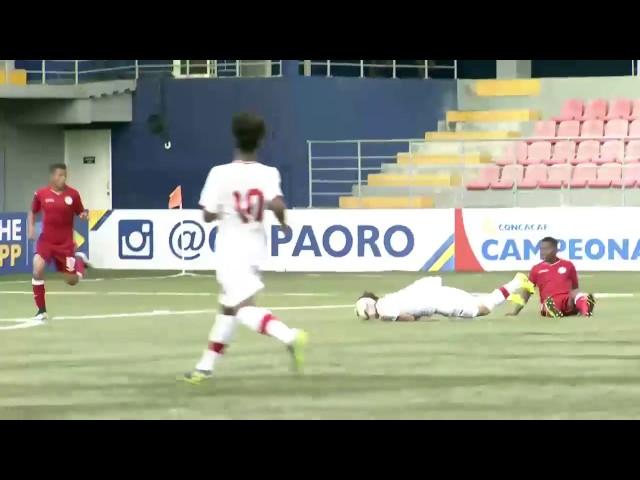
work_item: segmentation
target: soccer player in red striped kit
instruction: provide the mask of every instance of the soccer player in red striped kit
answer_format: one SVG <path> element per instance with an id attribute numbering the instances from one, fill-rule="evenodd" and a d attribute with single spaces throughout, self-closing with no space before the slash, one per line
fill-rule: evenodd
<path id="1" fill-rule="evenodd" d="M 45 285 L 44 276 L 46 265 L 53 262 L 57 270 L 63 274 L 65 282 L 69 285 L 76 285 L 83 276 L 87 260 L 84 254 L 77 252 L 73 237 L 73 223 L 76 215 L 85 220 L 89 216 L 84 208 L 79 192 L 66 184 L 67 174 L 66 164 L 55 164 L 50 167 L 49 184 L 35 192 L 28 216 L 28 231 L 29 239 L 35 240 L 35 223 L 36 215 L 42 213 L 42 232 L 37 241 L 33 263 L 33 277 L 32 282 L 34 299 L 37 309 L 34 319 L 44 321 L 48 319 L 45 298 Z"/>
<path id="2" fill-rule="evenodd" d="M 558 317 L 577 315 L 586 316 L 592 316 L 595 304 L 595 299 L 592 293 L 587 294 L 580 291 L 577 272 L 574 265 L 571 261 L 558 258 L 558 241 L 551 237 L 546 237 L 541 240 L 540 251 L 543 261 L 533 267 L 529 275 L 530 282 L 539 289 L 540 297 L 540 312 L 542 316 L 557 318 Z M 522 295 L 512 294 L 510 300 L 517 304 L 516 309 L 510 315 L 518 315 L 534 291 L 523 290 Z"/>

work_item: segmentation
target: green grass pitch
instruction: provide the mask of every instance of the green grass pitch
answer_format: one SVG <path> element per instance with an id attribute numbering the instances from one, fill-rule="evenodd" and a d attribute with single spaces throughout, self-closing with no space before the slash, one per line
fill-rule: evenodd
<path id="1" fill-rule="evenodd" d="M 581 275 L 582 289 L 599 293 L 625 293 L 630 295 L 600 298 L 594 318 L 540 319 L 537 299 L 517 318 L 505 317 L 506 306 L 482 319 L 467 321 L 438 320 L 406 324 L 365 323 L 356 319 L 351 306 L 363 289 L 384 293 L 404 286 L 419 276 L 406 273 L 361 274 L 265 274 L 266 289 L 259 302 L 271 308 L 289 325 L 306 329 L 311 334 L 305 373 L 301 377 L 289 373 L 289 357 L 277 341 L 241 329 L 224 359 L 219 363 L 215 379 L 198 387 L 176 381 L 177 376 L 192 368 L 205 345 L 216 307 L 216 283 L 212 277 L 140 278 L 155 273 L 91 272 L 99 281 L 86 281 L 73 289 L 51 274 L 47 284 L 49 313 L 56 318 L 49 325 L 17 329 L 20 320 L 34 314 L 29 277 L 0 277 L 0 419 L 63 419 L 74 418 L 125 419 L 223 419 L 266 418 L 270 419 L 553 418 L 640 418 L 640 320 L 637 316 L 640 288 L 640 273 L 591 273 Z M 489 291 L 512 277 L 510 273 L 444 274 L 445 284 L 479 292 Z"/>

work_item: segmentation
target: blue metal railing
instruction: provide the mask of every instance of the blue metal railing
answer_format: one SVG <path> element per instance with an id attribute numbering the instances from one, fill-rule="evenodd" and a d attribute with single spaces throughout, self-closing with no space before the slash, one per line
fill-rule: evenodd
<path id="1" fill-rule="evenodd" d="M 129 79 L 136 79 L 144 75 L 162 75 L 178 77 L 200 77 L 223 78 L 246 76 L 280 76 L 282 71 L 281 60 L 259 60 L 255 61 L 225 60 L 91 60 L 15 60 L 15 68 L 26 70 L 28 84 L 60 84 L 65 85 L 101 81 Z M 248 71 L 248 67 L 259 67 L 254 69 L 257 74 Z"/>

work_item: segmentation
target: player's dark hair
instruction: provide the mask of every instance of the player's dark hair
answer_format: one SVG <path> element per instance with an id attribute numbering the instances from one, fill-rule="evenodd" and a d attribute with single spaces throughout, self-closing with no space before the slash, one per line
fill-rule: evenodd
<path id="1" fill-rule="evenodd" d="M 542 238 L 541 242 L 547 242 L 553 244 L 554 248 L 557 248 L 558 246 L 558 240 L 552 237 L 549 236 Z"/>
<path id="2" fill-rule="evenodd" d="M 365 291 L 361 296 L 359 299 L 364 298 L 368 298 L 372 299 L 377 302 L 379 299 L 379 297 L 374 294 L 375 293 Z"/>
<path id="3" fill-rule="evenodd" d="M 247 153 L 252 153 L 257 150 L 265 134 L 266 128 L 264 120 L 259 116 L 249 113 L 239 113 L 234 116 L 232 122 L 232 131 L 236 141 L 236 147 L 241 151 Z"/>
<path id="4" fill-rule="evenodd" d="M 59 169 L 66 170 L 67 168 L 66 164 L 62 163 L 54 163 L 49 166 L 49 173 L 53 173 L 57 170 Z"/>

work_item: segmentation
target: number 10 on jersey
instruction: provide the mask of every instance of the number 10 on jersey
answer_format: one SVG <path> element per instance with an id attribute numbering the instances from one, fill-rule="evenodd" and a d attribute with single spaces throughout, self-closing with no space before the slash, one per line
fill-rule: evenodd
<path id="1" fill-rule="evenodd" d="M 235 208 L 243 223 L 248 223 L 252 221 L 262 222 L 264 210 L 264 196 L 262 191 L 258 189 L 252 188 L 243 194 L 237 191 L 232 192 L 235 199 Z"/>

